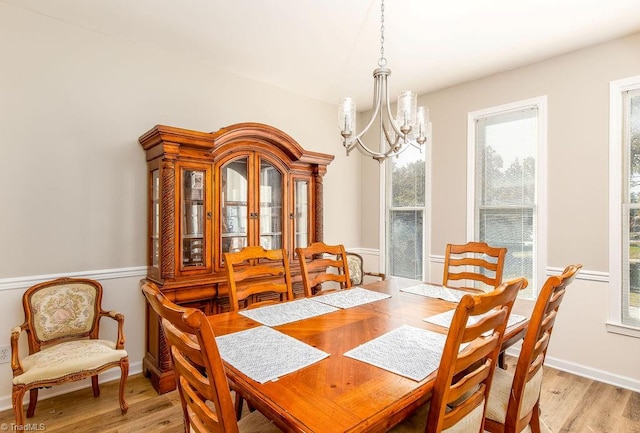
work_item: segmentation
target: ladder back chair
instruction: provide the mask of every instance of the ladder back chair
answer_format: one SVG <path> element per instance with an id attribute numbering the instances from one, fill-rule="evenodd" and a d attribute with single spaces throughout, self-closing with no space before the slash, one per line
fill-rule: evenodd
<path id="1" fill-rule="evenodd" d="M 481 290 L 478 286 L 486 285 L 491 290 L 497 288 L 502 282 L 503 271 L 507 249 L 500 247 L 493 247 L 484 242 L 469 242 L 461 245 L 455 244 L 449 244 L 446 246 L 444 267 L 443 285 L 453 287 L 462 287 Z"/>
<path id="2" fill-rule="evenodd" d="M 260 246 L 248 246 L 236 253 L 224 253 L 224 258 L 229 294 L 230 310 L 235 311 L 240 310 L 240 301 L 247 301 L 247 308 L 253 308 L 278 302 L 284 300 L 293 300 L 294 298 L 288 260 L 286 250 L 282 249 L 272 250 L 266 250 Z M 274 295 L 280 298 L 274 300 Z"/>
<path id="3" fill-rule="evenodd" d="M 430 433 L 450 432 L 454 433 L 482 433 L 486 406 L 497 361 L 509 316 L 518 292 L 523 287 L 527 285 L 527 279 L 520 278 L 504 283 L 492 292 L 475 295 L 465 295 L 456 308 L 447 336 L 432 394 L 431 400 L 421 407 L 408 418 L 392 429 L 393 433 L 425 432 Z"/>
<path id="4" fill-rule="evenodd" d="M 94 398 L 100 395 L 98 374 L 112 368 L 120 368 L 119 401 L 122 415 L 128 411 L 128 405 L 125 399 L 125 388 L 129 367 L 128 355 L 125 349 L 124 316 L 114 311 L 103 310 L 101 305 L 103 289 L 100 283 L 94 280 L 77 278 L 60 278 L 35 285 L 26 290 L 22 298 L 25 320 L 23 324 L 11 330 L 11 365 L 13 372 L 12 401 L 17 426 L 24 426 L 23 398 L 27 390 L 31 393 L 27 414 L 28 419 L 34 415 L 38 397 L 38 389 L 83 379 L 91 377 Z M 117 337 L 115 341 L 100 339 L 100 320 L 103 316 L 117 321 Z M 22 358 L 19 352 L 19 339 L 22 331 L 26 332 L 29 355 Z"/>
<path id="5" fill-rule="evenodd" d="M 330 245 L 320 242 L 315 242 L 305 248 L 296 248 L 296 253 L 300 265 L 305 296 L 309 298 L 322 289 L 324 283 L 331 282 L 339 284 L 339 289 L 348 289 L 352 287 L 349 266 L 345 249 L 343 245 Z M 335 290 L 331 288 L 325 291 Z"/>
<path id="6" fill-rule="evenodd" d="M 369 276 L 378 278 L 381 280 L 385 280 L 386 276 L 384 273 L 377 273 L 364 271 L 364 262 L 362 256 L 356 253 L 350 252 L 346 252 L 350 278 L 352 287 L 360 285 L 364 283 L 364 277 Z"/>
<path id="7" fill-rule="evenodd" d="M 500 369 L 496 370 L 494 381 L 488 402 L 485 424 L 485 430 L 492 433 L 514 433 L 527 432 L 540 433 L 539 404 L 542 383 L 543 365 L 554 324 L 560 304 L 565 294 L 567 286 L 572 283 L 582 265 L 578 264 L 566 267 L 561 275 L 548 277 L 537 299 L 522 345 L 516 367 L 513 373 Z"/>
<path id="8" fill-rule="evenodd" d="M 142 285 L 142 290 L 150 305 L 160 318 L 164 334 L 168 344 L 174 366 L 175 377 L 183 411 L 185 433 L 221 432 L 226 433 L 251 432 L 279 432 L 281 431 L 258 411 L 251 412 L 237 421 L 231 393 L 222 361 L 213 332 L 205 314 L 200 309 L 181 307 L 171 302 L 161 293 L 155 284 L 148 282 Z"/>

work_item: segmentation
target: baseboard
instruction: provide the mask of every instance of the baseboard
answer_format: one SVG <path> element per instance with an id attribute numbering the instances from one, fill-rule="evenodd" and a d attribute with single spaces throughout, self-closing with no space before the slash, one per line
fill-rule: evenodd
<path id="1" fill-rule="evenodd" d="M 52 397 L 91 387 L 91 382 L 89 378 L 83 380 L 45 389 L 39 391 L 38 402 Z M 105 383 L 121 379 L 120 378 L 120 370 L 117 368 L 113 368 L 99 375 L 99 383 Z M 129 367 L 129 376 L 137 375 L 142 373 L 142 363 L 140 360 L 139 362 L 131 363 Z M 12 403 L 11 396 L 0 398 L 0 410 L 7 410 L 12 409 Z M 29 403 L 29 393 L 27 392 L 24 399 L 23 404 Z M 117 395 L 114 400 L 117 406 Z"/>
<path id="2" fill-rule="evenodd" d="M 546 356 L 544 364 L 545 366 L 586 378 L 636 392 L 640 392 L 640 381 L 627 377 L 618 375 L 608 372 L 552 357 Z M 518 357 L 520 353 L 520 348 L 511 348 L 506 351 L 507 355 Z"/>

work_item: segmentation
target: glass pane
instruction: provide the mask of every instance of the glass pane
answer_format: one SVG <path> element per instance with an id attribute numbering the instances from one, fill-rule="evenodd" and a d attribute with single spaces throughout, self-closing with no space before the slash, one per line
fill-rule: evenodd
<path id="1" fill-rule="evenodd" d="M 222 189 L 221 208 L 221 234 L 222 252 L 237 252 L 247 245 L 247 229 L 248 225 L 247 212 L 248 183 L 247 178 L 247 166 L 248 160 L 246 157 L 229 162 L 223 166 L 221 172 Z"/>
<path id="2" fill-rule="evenodd" d="M 294 216 L 295 244 L 295 248 L 299 247 L 303 248 L 309 246 L 309 231 L 308 198 L 308 192 L 309 182 L 306 180 L 295 180 L 295 195 L 294 202 L 295 212 Z"/>
<path id="3" fill-rule="evenodd" d="M 159 267 L 159 248 L 160 242 L 159 238 L 160 230 L 160 200 L 159 191 L 160 187 L 159 174 L 159 170 L 153 170 L 151 174 L 151 187 L 152 191 L 151 194 L 152 198 L 151 203 L 151 249 L 150 253 L 151 255 L 151 266 L 155 267 Z"/>
<path id="4" fill-rule="evenodd" d="M 628 209 L 628 230 L 627 261 L 628 265 L 623 276 L 623 308 L 622 315 L 624 323 L 640 325 L 640 209 L 636 208 Z"/>
<path id="5" fill-rule="evenodd" d="M 415 279 L 422 280 L 423 248 L 423 210 L 407 210 L 397 211 L 393 210 L 390 212 L 389 233 L 389 263 L 391 275 L 396 276 Z"/>
<path id="6" fill-rule="evenodd" d="M 629 126 L 628 130 L 629 138 L 629 166 L 629 203 L 640 203 L 640 95 L 629 98 Z"/>
<path id="7" fill-rule="evenodd" d="M 387 159 L 391 168 L 391 185 L 390 190 L 392 207 L 417 207 L 425 205 L 425 171 L 426 166 L 424 158 L 424 153 L 413 147 L 409 147 L 397 157 Z"/>
<path id="8" fill-rule="evenodd" d="M 282 235 L 283 219 L 283 176 L 281 172 L 268 162 L 262 161 L 260 171 L 260 188 L 259 192 L 260 210 L 260 245 L 266 249 L 278 249 L 283 248 Z"/>
<path id="9" fill-rule="evenodd" d="M 507 247 L 507 252 L 503 274 L 503 281 L 524 276 L 530 280 L 527 288 L 520 292 L 519 296 L 531 299 L 534 295 L 533 273 L 534 259 L 534 245 L 533 208 L 490 208 L 488 209 L 480 209 L 478 222 L 479 238 L 493 246 Z"/>
<path id="10" fill-rule="evenodd" d="M 523 276 L 530 280 L 527 290 L 520 292 L 519 297 L 532 298 L 537 288 L 535 265 L 535 245 L 536 161 L 538 134 L 537 116 L 538 112 L 537 107 L 530 107 L 520 110 L 496 114 L 476 121 L 476 168 L 475 191 L 476 223 L 476 239 L 494 246 L 507 248 L 503 280 Z"/>
<path id="11" fill-rule="evenodd" d="M 183 266 L 187 267 L 204 266 L 204 246 L 203 242 L 204 230 L 204 205 L 205 189 L 204 184 L 205 176 L 205 172 L 200 170 L 183 169 L 183 176 L 182 207 L 182 250 Z"/>

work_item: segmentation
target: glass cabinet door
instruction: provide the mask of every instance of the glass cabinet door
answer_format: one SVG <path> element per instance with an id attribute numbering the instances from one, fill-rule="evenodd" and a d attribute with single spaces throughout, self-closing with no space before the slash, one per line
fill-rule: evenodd
<path id="1" fill-rule="evenodd" d="M 260 165 L 259 184 L 259 204 L 260 210 L 259 214 L 260 218 L 260 245 L 267 250 L 278 249 L 283 248 L 283 174 L 274 166 L 268 162 L 263 160 Z"/>
<path id="2" fill-rule="evenodd" d="M 294 233 L 294 249 L 299 247 L 304 248 L 309 246 L 309 179 L 295 179 L 294 184 L 294 211 L 293 215 Z"/>
<path id="3" fill-rule="evenodd" d="M 201 267 L 205 265 L 205 244 L 204 240 L 206 211 L 205 206 L 206 189 L 205 184 L 205 170 L 190 169 L 184 168 L 182 171 L 182 192 L 181 196 L 182 222 L 181 240 L 182 252 L 182 264 L 183 268 Z"/>
<path id="4" fill-rule="evenodd" d="M 247 212 L 248 190 L 248 158 L 246 157 L 227 162 L 221 169 L 221 234 L 221 241 L 222 253 L 229 252 L 237 252 L 247 245 L 248 217 Z"/>

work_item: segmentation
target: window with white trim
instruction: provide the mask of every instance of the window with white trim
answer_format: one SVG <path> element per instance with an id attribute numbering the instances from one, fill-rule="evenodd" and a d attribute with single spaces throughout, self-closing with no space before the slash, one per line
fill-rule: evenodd
<path id="1" fill-rule="evenodd" d="M 544 214 L 540 210 L 545 208 L 546 102 L 546 97 L 542 97 L 469 113 L 468 163 L 468 220 L 467 237 L 469 241 L 482 241 L 494 246 L 507 248 L 503 280 L 523 276 L 528 279 L 529 286 L 518 295 L 532 300 L 537 294 L 538 283 L 544 278 L 545 240 Z"/>
<path id="2" fill-rule="evenodd" d="M 611 217 L 610 282 L 612 297 L 609 322 L 632 328 L 640 328 L 640 76 L 611 83 L 610 138 L 610 213 Z"/>
<path id="3" fill-rule="evenodd" d="M 425 245 L 427 232 L 425 228 L 427 223 L 426 218 L 426 151 L 409 145 L 400 155 L 385 160 L 386 191 L 387 195 L 385 202 L 387 211 L 386 222 L 386 271 L 388 275 L 396 276 L 420 280 L 424 280 Z"/>

